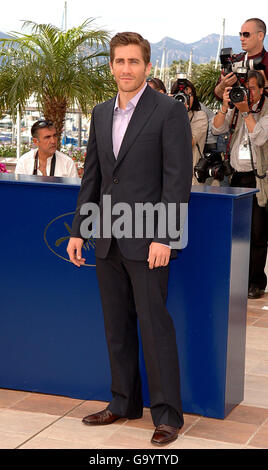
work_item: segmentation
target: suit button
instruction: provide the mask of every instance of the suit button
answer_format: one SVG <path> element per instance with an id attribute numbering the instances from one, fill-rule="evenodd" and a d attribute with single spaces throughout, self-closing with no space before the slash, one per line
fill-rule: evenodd
<path id="1" fill-rule="evenodd" d="M 118 184 L 119 182 L 118 178 L 114 178 L 113 181 L 114 184 Z"/>

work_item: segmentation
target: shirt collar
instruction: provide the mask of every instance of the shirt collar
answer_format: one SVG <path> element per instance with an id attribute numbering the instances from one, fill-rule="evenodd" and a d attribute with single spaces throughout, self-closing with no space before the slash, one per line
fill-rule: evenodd
<path id="1" fill-rule="evenodd" d="M 259 104 L 260 100 L 258 102 L 252 105 L 252 110 L 255 111 L 256 111 L 257 108 Z"/>
<path id="2" fill-rule="evenodd" d="M 252 59 L 257 58 L 261 56 L 264 56 L 266 51 L 264 47 L 263 47 L 262 51 L 254 55 L 250 55 L 250 57 L 248 54 L 248 59 Z"/>
<path id="3" fill-rule="evenodd" d="M 145 83 L 145 84 L 142 88 L 127 104 L 127 108 L 130 107 L 136 107 L 140 98 L 145 90 L 147 86 L 147 83 Z M 119 92 L 116 97 L 114 108 L 114 111 L 116 111 L 120 110 L 119 105 Z"/>
<path id="4" fill-rule="evenodd" d="M 36 156 L 38 151 L 38 148 L 32 149 L 33 153 L 32 154 L 33 158 L 35 159 Z M 57 153 L 57 149 L 50 158 L 49 156 L 47 159 L 48 162 L 50 159 L 52 159 L 53 155 Z"/>

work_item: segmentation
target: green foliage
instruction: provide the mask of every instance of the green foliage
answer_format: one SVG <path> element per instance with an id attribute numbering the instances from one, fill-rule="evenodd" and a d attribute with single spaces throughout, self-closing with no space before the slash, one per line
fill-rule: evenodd
<path id="1" fill-rule="evenodd" d="M 193 79 L 193 82 L 195 86 L 200 103 L 201 101 L 204 105 L 216 110 L 220 106 L 220 102 L 215 98 L 214 90 L 220 76 L 220 70 L 214 68 L 216 63 L 212 62 L 209 64 L 201 64 L 197 67 L 195 75 Z"/>
<path id="2" fill-rule="evenodd" d="M 108 58 L 108 47 L 109 35 L 107 31 L 93 29 L 92 19 L 88 19 L 80 26 L 64 31 L 50 24 L 39 24 L 29 21 L 24 23 L 24 28 L 30 29 L 30 34 L 18 33 L 12 34 L 12 39 L 2 39 L 0 53 L 1 62 L 0 69 L 0 113 L 8 109 L 14 116 L 18 105 L 23 110 L 26 106 L 27 101 L 31 96 L 35 98 L 46 119 L 51 119 L 56 125 L 57 132 L 61 134 L 67 109 L 78 107 L 85 115 L 89 115 L 93 106 L 97 103 L 113 96 L 115 89 L 115 85 L 109 69 Z"/>
<path id="3" fill-rule="evenodd" d="M 177 73 L 186 73 L 187 75 L 189 64 L 189 60 L 185 61 L 180 59 L 179 61 L 173 61 L 169 69 L 170 73 L 170 77 L 175 80 L 177 75 Z M 193 63 L 192 64 L 192 74 L 191 79 L 192 83 L 194 81 L 199 69 L 200 65 Z"/>
<path id="4" fill-rule="evenodd" d="M 14 145 L 0 145 L 0 158 L 16 158 L 17 152 L 17 147 Z M 28 145 L 23 144 L 22 146 L 21 144 L 21 155 L 22 155 L 27 152 L 30 151 L 31 147 Z"/>
<path id="5" fill-rule="evenodd" d="M 215 68 L 215 62 L 213 61 L 208 64 L 198 64 L 192 63 L 191 72 L 191 78 L 187 77 L 194 85 L 196 89 L 198 98 L 200 102 L 212 109 L 216 109 L 220 107 L 220 103 L 215 97 L 214 90 L 220 76 L 220 70 Z M 177 73 L 184 73 L 188 74 L 189 61 L 180 60 L 178 61 L 173 61 L 169 68 L 169 76 L 172 82 L 173 83 L 177 78 Z"/>

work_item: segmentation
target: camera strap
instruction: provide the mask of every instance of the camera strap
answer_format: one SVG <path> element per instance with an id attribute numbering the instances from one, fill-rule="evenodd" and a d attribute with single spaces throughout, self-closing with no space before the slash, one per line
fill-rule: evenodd
<path id="1" fill-rule="evenodd" d="M 253 157 L 252 146 L 249 134 L 248 135 L 248 140 L 250 155 L 251 165 L 255 176 L 260 179 L 264 179 L 266 177 L 266 173 L 262 175 L 258 175 L 257 170 L 254 166 Z M 260 101 L 259 101 L 257 109 L 255 111 L 251 110 L 250 112 L 255 114 L 260 112 L 261 111 L 264 104 L 265 98 L 264 94 L 262 94 Z"/>
<path id="2" fill-rule="evenodd" d="M 201 159 L 203 156 L 203 154 L 201 152 L 200 147 L 198 143 L 196 143 L 196 147 L 197 146 Z"/>
<path id="3" fill-rule="evenodd" d="M 50 171 L 50 175 L 48 176 L 54 176 L 55 171 L 56 159 L 56 155 L 54 152 L 51 162 Z M 38 165 L 38 151 L 35 156 L 35 160 L 34 165 L 33 175 L 37 175 Z"/>
<path id="4" fill-rule="evenodd" d="M 255 111 L 251 109 L 250 108 L 250 112 L 253 114 L 256 114 L 260 112 L 261 111 L 264 104 L 265 99 L 265 95 L 263 93 L 258 104 L 258 106 L 256 110 Z"/>
<path id="5" fill-rule="evenodd" d="M 230 133 L 227 145 L 226 150 L 224 157 L 225 160 L 230 160 L 230 146 L 233 134 L 235 130 L 237 124 L 239 112 L 237 108 L 235 108 L 232 118 L 231 124 L 230 127 Z"/>

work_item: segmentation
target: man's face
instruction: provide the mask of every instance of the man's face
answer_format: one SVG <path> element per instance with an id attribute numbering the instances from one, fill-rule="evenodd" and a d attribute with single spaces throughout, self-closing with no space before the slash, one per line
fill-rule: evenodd
<path id="1" fill-rule="evenodd" d="M 131 44 L 126 46 L 119 46 L 115 48 L 114 55 L 114 59 L 112 63 L 110 62 L 111 73 L 113 74 L 117 84 L 119 92 L 138 92 L 142 87 L 146 79 L 150 72 L 152 64 L 150 63 L 146 65 L 143 58 L 141 47 L 139 45 Z"/>
<path id="2" fill-rule="evenodd" d="M 33 139 L 34 144 L 37 145 L 38 149 L 45 154 L 49 156 L 53 155 L 57 148 L 57 135 L 56 130 L 53 126 L 52 128 L 42 128 L 38 130 L 38 137 Z"/>
<path id="3" fill-rule="evenodd" d="M 254 77 L 252 78 L 250 78 L 248 84 L 248 88 L 250 92 L 250 103 L 253 104 L 257 104 L 260 99 L 263 92 L 263 88 L 259 88 L 257 83 L 257 79 Z"/>
<path id="4" fill-rule="evenodd" d="M 240 37 L 242 49 L 250 54 L 252 50 L 254 56 L 255 51 L 257 50 L 261 51 L 263 47 L 263 33 L 258 31 L 257 25 L 254 21 L 250 21 L 245 23 L 244 23 L 241 28 L 241 33 L 249 33 L 249 37 L 247 38 L 242 35 Z"/>

